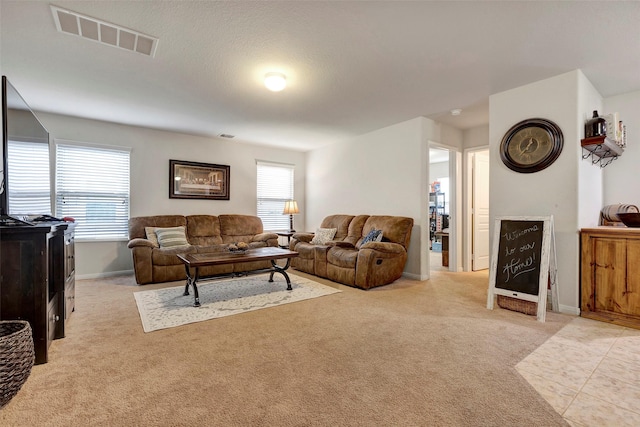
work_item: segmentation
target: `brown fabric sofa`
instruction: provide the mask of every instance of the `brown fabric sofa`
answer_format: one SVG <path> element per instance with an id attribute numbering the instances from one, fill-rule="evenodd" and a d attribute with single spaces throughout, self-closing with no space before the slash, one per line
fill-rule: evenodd
<path id="1" fill-rule="evenodd" d="M 299 270 L 351 286 L 366 289 L 391 283 L 401 277 L 406 261 L 413 223 L 413 218 L 394 216 L 343 215 L 332 215 L 324 218 L 319 228 L 336 230 L 335 237 L 326 244 L 312 244 L 314 235 L 310 233 L 297 233 L 293 235 L 289 248 L 299 253 L 299 257 L 292 259 L 292 267 Z M 363 243 L 366 236 L 374 230 L 382 230 L 382 242 L 372 241 Z"/>
<path id="2" fill-rule="evenodd" d="M 214 215 L 167 215 L 134 217 L 129 220 L 129 241 L 128 246 L 132 251 L 135 275 L 137 284 L 155 283 L 187 279 L 184 264 L 175 256 L 179 253 L 202 253 L 226 250 L 229 244 L 239 242 L 247 242 L 250 248 L 272 246 L 278 246 L 278 236 L 273 233 L 264 233 L 261 219 L 254 215 Z M 147 237 L 146 227 L 164 228 L 185 227 L 185 235 L 189 245 L 185 246 L 160 247 Z M 201 277 L 268 268 L 272 265 L 269 261 L 260 261 L 218 266 L 202 267 L 199 272 Z"/>

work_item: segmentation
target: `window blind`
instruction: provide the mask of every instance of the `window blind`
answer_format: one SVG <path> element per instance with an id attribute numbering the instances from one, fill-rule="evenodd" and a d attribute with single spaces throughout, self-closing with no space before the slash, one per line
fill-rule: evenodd
<path id="1" fill-rule="evenodd" d="M 77 224 L 75 233 L 76 239 L 123 239 L 128 237 L 128 225 L 130 200 L 130 153 L 128 149 L 122 149 L 77 145 L 57 144 L 56 157 L 56 210 L 58 218 L 68 216 L 75 218 Z"/>
<path id="2" fill-rule="evenodd" d="M 283 211 L 285 202 L 294 198 L 294 166 L 292 165 L 273 163 L 257 161 L 257 215 L 261 218 L 265 230 L 285 230 L 289 229 L 289 215 L 283 215 Z"/>
<path id="3" fill-rule="evenodd" d="M 35 215 L 51 214 L 51 195 L 50 172 L 49 144 L 45 142 L 21 141 L 9 139 L 7 160 L 8 164 L 8 203 L 9 213 L 14 215 L 37 214 Z"/>

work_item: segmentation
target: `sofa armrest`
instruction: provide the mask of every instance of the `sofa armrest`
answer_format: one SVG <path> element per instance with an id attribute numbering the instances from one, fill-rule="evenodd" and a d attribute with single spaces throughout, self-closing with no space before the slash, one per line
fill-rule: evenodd
<path id="1" fill-rule="evenodd" d="M 356 266 L 355 286 L 366 289 L 390 283 L 401 277 L 407 258 L 407 253 L 404 247 L 400 244 L 389 242 L 368 242 L 359 248 Z"/>
<path id="2" fill-rule="evenodd" d="M 252 242 L 266 242 L 269 240 L 274 239 L 278 240 L 278 235 L 274 233 L 261 233 L 256 235 L 252 238 Z"/>
<path id="3" fill-rule="evenodd" d="M 355 247 L 352 243 L 344 241 L 330 241 L 329 243 L 328 241 L 328 246 L 344 248 L 355 248 Z"/>
<path id="4" fill-rule="evenodd" d="M 136 238 L 131 241 L 128 246 L 132 251 L 134 271 L 135 273 L 136 282 L 141 285 L 153 282 L 153 253 L 156 248 L 154 248 L 152 243 L 146 239 Z"/>
<path id="5" fill-rule="evenodd" d="M 141 238 L 135 238 L 131 240 L 128 243 L 127 247 L 131 249 L 135 247 L 147 247 L 154 248 L 155 246 L 150 240 Z"/>
<path id="6" fill-rule="evenodd" d="M 292 239 L 294 239 L 300 242 L 309 243 L 310 243 L 314 236 L 314 234 L 310 233 L 295 233 L 292 237 Z"/>
<path id="7" fill-rule="evenodd" d="M 405 248 L 401 245 L 396 243 L 388 242 L 368 242 L 361 246 L 360 249 L 369 249 L 389 254 L 397 254 L 406 253 Z"/>

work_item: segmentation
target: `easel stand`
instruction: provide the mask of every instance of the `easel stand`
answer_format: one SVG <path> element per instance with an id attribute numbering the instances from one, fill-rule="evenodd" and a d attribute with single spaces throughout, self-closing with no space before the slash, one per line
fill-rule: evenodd
<path id="1" fill-rule="evenodd" d="M 487 305 L 487 309 L 493 309 L 496 297 L 500 295 L 537 304 L 537 320 L 541 322 L 545 321 L 548 293 L 550 287 L 552 311 L 559 312 L 559 302 L 557 286 L 557 265 L 554 230 L 553 225 L 553 216 L 504 216 L 496 218 L 495 222 Z"/>

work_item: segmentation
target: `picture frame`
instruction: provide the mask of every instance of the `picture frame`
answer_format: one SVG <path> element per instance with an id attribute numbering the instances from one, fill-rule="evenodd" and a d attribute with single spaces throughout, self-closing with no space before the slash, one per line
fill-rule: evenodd
<path id="1" fill-rule="evenodd" d="M 182 199 L 195 199 L 226 200 L 230 200 L 230 166 L 178 160 L 169 160 L 169 198 Z"/>

